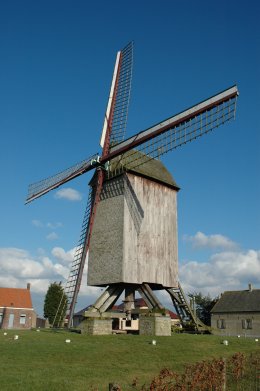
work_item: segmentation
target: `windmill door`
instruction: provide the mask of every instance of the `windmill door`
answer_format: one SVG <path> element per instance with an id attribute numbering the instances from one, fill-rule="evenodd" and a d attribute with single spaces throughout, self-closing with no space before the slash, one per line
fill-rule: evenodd
<path id="1" fill-rule="evenodd" d="M 13 328 L 14 320 L 14 314 L 12 313 L 9 315 L 8 328 Z"/>

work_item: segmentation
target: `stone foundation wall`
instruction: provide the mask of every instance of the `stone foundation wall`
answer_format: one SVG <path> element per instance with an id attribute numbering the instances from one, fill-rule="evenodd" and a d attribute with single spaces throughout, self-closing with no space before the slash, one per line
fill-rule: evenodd
<path id="1" fill-rule="evenodd" d="M 141 315 L 139 319 L 139 334 L 141 335 L 145 335 L 166 336 L 171 336 L 171 320 L 169 316 L 159 316 L 155 315 L 147 316 L 143 316 Z"/>
<path id="2" fill-rule="evenodd" d="M 80 324 L 79 328 L 81 329 L 81 333 L 83 334 L 94 335 L 108 335 L 112 334 L 112 319 L 105 319 L 95 318 L 93 319 L 86 319 L 82 322 Z"/>

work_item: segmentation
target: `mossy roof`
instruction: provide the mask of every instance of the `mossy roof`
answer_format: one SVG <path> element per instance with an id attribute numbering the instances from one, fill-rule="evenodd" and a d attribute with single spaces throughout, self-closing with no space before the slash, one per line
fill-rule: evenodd
<path id="1" fill-rule="evenodd" d="M 137 151 L 130 151 L 125 153 L 125 154 L 114 159 L 110 163 L 110 172 L 112 172 L 113 176 L 122 173 L 122 170 L 136 174 L 164 184 L 177 190 L 180 189 L 176 182 L 171 174 L 160 160 L 152 158 L 148 156 Z M 133 166 L 136 164 L 136 167 Z"/>
<path id="2" fill-rule="evenodd" d="M 227 291 L 223 293 L 221 297 L 210 312 L 214 313 L 223 313 L 246 312 L 260 312 L 260 289 L 252 289 L 254 290 L 232 291 Z"/>

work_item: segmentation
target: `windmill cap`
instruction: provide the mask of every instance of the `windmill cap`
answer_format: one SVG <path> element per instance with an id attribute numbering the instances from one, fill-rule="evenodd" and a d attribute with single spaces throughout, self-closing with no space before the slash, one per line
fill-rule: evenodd
<path id="1" fill-rule="evenodd" d="M 134 155 L 136 161 L 142 161 L 142 164 L 136 167 L 131 168 L 133 160 L 131 156 L 133 155 L 133 151 L 128 151 L 123 155 L 123 159 L 119 156 L 115 158 L 110 162 L 110 166 L 109 170 L 113 177 L 119 175 L 124 171 L 127 171 L 138 175 L 161 183 L 173 188 L 179 192 L 180 188 L 175 181 L 171 174 L 160 160 L 152 158 L 137 151 L 136 150 Z"/>

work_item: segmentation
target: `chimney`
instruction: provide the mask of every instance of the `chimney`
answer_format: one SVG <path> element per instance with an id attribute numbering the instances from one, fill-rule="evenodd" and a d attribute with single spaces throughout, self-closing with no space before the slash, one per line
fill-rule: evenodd
<path id="1" fill-rule="evenodd" d="M 252 292 L 253 290 L 253 285 L 250 283 L 249 282 L 248 287 L 249 292 Z"/>
<path id="2" fill-rule="evenodd" d="M 27 283 L 27 290 L 30 290 L 31 284 L 29 283 Z"/>

